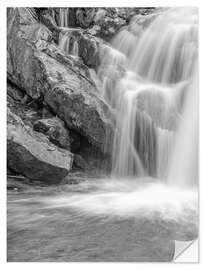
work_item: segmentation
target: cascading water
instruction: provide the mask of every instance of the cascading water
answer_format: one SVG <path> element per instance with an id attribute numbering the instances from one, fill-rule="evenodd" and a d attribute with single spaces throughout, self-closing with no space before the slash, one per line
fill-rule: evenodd
<path id="1" fill-rule="evenodd" d="M 167 179 L 168 183 L 175 185 L 181 185 L 179 186 L 189 185 L 191 186 L 198 185 L 198 76 L 196 71 L 193 78 L 188 90 L 183 110 L 183 114 L 182 119 L 177 135 L 174 148 L 173 155 L 170 162 L 168 170 Z"/>
<path id="2" fill-rule="evenodd" d="M 59 11 L 59 26 L 62 27 L 66 27 L 66 29 L 69 25 L 69 9 L 67 8 L 60 8 Z"/>
<path id="3" fill-rule="evenodd" d="M 194 8 L 172 8 L 153 16 L 154 18 L 144 30 L 136 36 L 136 30 L 132 31 L 135 24 L 132 23 L 128 29 L 126 28 L 119 33 L 112 42 L 113 48 L 107 45 L 108 51 L 102 62 L 99 73 L 104 85 L 103 95 L 106 100 L 116 111 L 117 119 L 117 128 L 115 134 L 113 156 L 113 174 L 119 177 L 136 176 L 155 176 L 159 178 L 171 178 L 171 170 L 175 171 L 175 164 L 173 151 L 184 152 L 186 148 L 190 147 L 189 153 L 193 156 L 193 150 L 197 156 L 197 147 L 192 150 L 192 144 L 188 145 L 189 137 L 179 150 L 175 150 L 176 141 L 181 141 L 181 135 L 183 138 L 183 131 L 179 131 L 181 127 L 185 113 L 183 111 L 190 111 L 186 114 L 197 114 L 196 108 L 187 102 L 192 91 L 191 81 L 195 75 L 195 70 L 197 55 L 197 10 Z M 191 134 L 189 129 L 193 129 L 190 120 L 186 116 L 188 125 L 186 130 Z M 192 159 L 188 154 L 188 162 Z M 195 135 L 192 137 L 196 137 L 197 130 L 195 128 Z M 178 166 L 184 170 L 184 167 Z M 197 116 L 195 120 L 197 123 Z"/>
<path id="4" fill-rule="evenodd" d="M 70 31 L 66 31 L 65 35 L 64 33 L 60 33 L 59 38 L 59 48 L 64 51 L 66 55 L 70 54 L 76 56 L 78 56 L 78 43 L 76 39 L 75 40 L 73 36 L 71 36 L 71 29 Z"/>
<path id="5" fill-rule="evenodd" d="M 65 32 L 61 32 L 59 36 L 59 48 L 64 51 L 66 55 L 70 54 L 74 56 L 78 56 L 78 43 L 76 38 L 72 35 L 71 34 L 72 29 L 70 28 L 69 27 L 69 9 L 67 8 L 59 8 L 59 26 L 62 27 L 67 28 Z M 53 16 L 56 14 L 52 15 Z"/>
<path id="6" fill-rule="evenodd" d="M 140 33 L 135 21 L 116 36 L 111 45 L 103 44 L 101 51 L 101 64 L 96 75 L 101 87 L 101 94 L 116 115 L 116 127 L 113 145 L 112 162 L 112 179 L 101 179 L 97 181 L 84 183 L 86 189 L 90 188 L 90 192 L 57 198 L 51 198 L 48 202 L 49 207 L 68 207 L 91 216 L 106 215 L 110 218 L 117 216 L 124 219 L 133 218 L 133 224 L 139 227 L 138 234 L 151 238 L 153 227 L 160 231 L 165 230 L 170 233 L 166 236 L 175 239 L 190 240 L 197 237 L 197 195 L 194 183 L 197 179 L 197 162 L 198 142 L 197 138 L 198 116 L 197 107 L 198 102 L 197 97 L 198 92 L 196 79 L 197 69 L 197 9 L 177 8 L 163 11 L 150 17 L 150 23 L 146 23 L 144 27 L 140 27 Z M 65 35 L 60 35 L 60 48 L 68 54 L 72 53 L 74 32 L 67 30 Z M 182 184 L 184 188 L 177 188 L 178 184 Z M 146 228 L 143 224 L 150 224 L 150 228 Z M 187 185 L 192 183 L 192 188 Z"/>
<path id="7" fill-rule="evenodd" d="M 127 261 L 152 262 L 173 260 L 175 240 L 190 241 L 198 238 L 198 195 L 197 191 L 198 173 L 198 86 L 197 47 L 197 10 L 193 8 L 171 8 L 142 18 L 143 24 L 138 23 L 138 18 L 133 19 L 130 25 L 118 33 L 111 45 L 101 45 L 101 65 L 97 73 L 93 73 L 102 89 L 100 93 L 115 113 L 116 125 L 113 149 L 113 162 L 112 177 L 103 179 L 88 178 L 88 174 L 84 176 L 76 175 L 69 174 L 67 180 L 76 180 L 77 185 L 46 186 L 43 190 L 38 186 L 26 186 L 26 192 L 16 192 L 8 195 L 8 261 L 37 261 L 41 260 L 86 261 Z M 77 34 L 69 28 L 61 29 L 58 46 L 68 55 L 78 55 Z M 68 16 L 61 11 L 60 24 L 67 27 Z M 58 13 L 53 12 L 53 17 L 57 17 Z M 12 187 L 16 184 L 12 181 Z"/>

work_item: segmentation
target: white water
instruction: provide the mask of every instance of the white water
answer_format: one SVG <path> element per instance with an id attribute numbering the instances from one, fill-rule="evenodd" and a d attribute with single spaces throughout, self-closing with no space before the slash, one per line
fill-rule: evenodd
<path id="1" fill-rule="evenodd" d="M 196 224 L 197 220 L 195 215 L 197 204 L 197 196 L 193 189 L 188 189 L 183 192 L 180 189 L 168 188 L 164 185 L 160 183 L 150 183 L 142 185 L 140 180 L 139 185 L 133 185 L 132 179 L 126 179 L 126 183 L 123 183 L 116 180 L 111 180 L 105 179 L 94 185 L 99 188 L 98 192 L 90 192 L 88 193 L 69 196 L 51 198 L 48 201 L 48 207 L 65 207 L 68 205 L 73 208 L 77 208 L 87 212 L 91 212 L 93 215 L 98 214 L 102 214 L 113 215 L 123 217 L 140 217 L 145 218 L 149 217 L 153 218 L 157 216 L 161 217 L 164 220 L 173 220 L 178 222 L 183 225 L 186 223 Z M 194 220 L 190 221 L 187 221 L 192 211 Z"/>
<path id="2" fill-rule="evenodd" d="M 64 27 L 68 27 L 69 25 L 69 9 L 67 8 L 60 8 L 59 11 L 59 26 Z"/>
<path id="3" fill-rule="evenodd" d="M 197 57 L 197 11 L 193 9 L 176 8 L 159 15 L 157 19 L 148 26 L 144 32 L 135 37 L 127 30 L 121 31 L 112 43 L 113 47 L 106 45 L 101 53 L 102 64 L 98 72 L 98 76 L 103 84 L 102 95 L 114 110 L 117 117 L 117 124 L 114 143 L 113 158 L 113 175 L 111 179 L 93 179 L 76 185 L 58 186 L 56 192 L 48 192 L 47 196 L 33 196 L 33 192 L 21 200 L 16 193 L 16 199 L 9 202 L 8 229 L 8 255 L 11 261 L 16 261 L 25 256 L 28 260 L 37 261 L 41 259 L 76 261 L 95 259 L 101 261 L 105 258 L 117 261 L 122 257 L 125 261 L 129 258 L 135 260 L 149 261 L 155 255 L 156 261 L 163 261 L 164 249 L 170 239 L 189 240 L 195 239 L 198 235 L 198 195 L 197 191 L 198 173 L 198 88 L 196 63 Z M 78 49 L 76 40 L 71 40 L 71 33 L 67 31 L 67 35 L 61 35 L 59 45 L 66 54 L 77 54 Z M 130 29 L 136 30 L 133 23 Z M 12 252 L 19 255 L 13 257 Z"/>
<path id="4" fill-rule="evenodd" d="M 47 207 L 69 207 L 93 215 L 114 215 L 124 218 L 134 217 L 135 221 L 145 219 L 154 224 L 157 219 L 173 230 L 180 239 L 189 239 L 197 237 L 198 198 L 197 193 L 198 171 L 198 106 L 197 59 L 197 9 L 188 8 L 176 8 L 161 13 L 136 37 L 126 29 L 120 32 L 112 42 L 112 46 L 106 44 L 101 51 L 102 62 L 97 74 L 103 85 L 102 93 L 103 97 L 110 105 L 115 112 L 117 122 L 114 141 L 112 178 L 95 183 L 96 189 L 94 191 L 94 183 L 89 184 L 94 192 L 55 198 L 50 198 Z M 61 39 L 62 47 L 69 47 L 67 40 Z"/>
<path id="5" fill-rule="evenodd" d="M 59 47 L 66 55 L 70 55 L 69 54 L 74 56 L 78 56 L 78 43 L 76 39 L 71 34 L 71 30 L 67 30 L 65 34 L 64 33 L 60 33 L 59 38 Z"/>
<path id="6" fill-rule="evenodd" d="M 115 134 L 113 157 L 113 174 L 118 177 L 137 176 L 153 176 L 166 179 L 171 183 L 171 177 L 176 182 L 190 182 L 197 183 L 197 169 L 198 141 L 197 137 L 198 131 L 198 109 L 197 90 L 197 84 L 191 83 L 195 75 L 197 54 L 197 27 L 198 19 L 197 8 L 172 8 L 157 15 L 155 19 L 138 35 L 133 34 L 138 30 L 131 31 L 137 26 L 132 23 L 128 29 L 126 28 L 117 35 L 112 42 L 113 48 L 109 46 L 100 68 L 99 75 L 103 82 L 103 96 L 116 111 L 117 119 L 117 126 Z M 190 175 L 190 181 L 185 179 L 185 175 Z"/>
<path id="7" fill-rule="evenodd" d="M 181 123 L 178 131 L 172 158 L 169 165 L 167 178 L 167 182 L 174 185 L 179 185 L 183 186 L 188 185 L 198 185 L 198 123 L 198 77 L 196 72 L 190 86 L 187 95 L 183 110 L 183 115 Z"/>
<path id="8" fill-rule="evenodd" d="M 69 9 L 67 8 L 60 8 L 59 11 L 59 26 L 64 28 L 62 32 L 60 33 L 59 38 L 59 48 L 67 55 L 79 56 L 78 55 L 78 45 L 77 38 L 73 35 L 72 34 L 72 30 L 76 30 L 74 29 L 69 27 Z"/>

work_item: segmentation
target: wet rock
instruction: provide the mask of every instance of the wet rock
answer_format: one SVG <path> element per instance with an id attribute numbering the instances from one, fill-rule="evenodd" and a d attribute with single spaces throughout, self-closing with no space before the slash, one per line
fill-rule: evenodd
<path id="1" fill-rule="evenodd" d="M 154 8 L 78 8 L 76 12 L 76 17 L 78 26 L 87 29 L 92 35 L 103 38 L 103 39 L 108 40 L 112 38 L 121 28 L 129 23 L 131 19 L 134 15 L 144 15 L 149 14 L 153 12 Z"/>
<path id="2" fill-rule="evenodd" d="M 75 153 L 80 147 L 81 145 L 81 135 L 78 133 L 72 130 L 70 130 L 70 136 L 71 148 L 71 152 Z"/>
<path id="3" fill-rule="evenodd" d="M 109 153 L 101 153 L 100 149 L 96 147 L 90 145 L 88 141 L 83 137 L 81 137 L 80 143 L 80 147 L 77 151 L 76 154 L 80 155 L 82 158 L 86 163 L 87 164 L 86 171 L 93 173 L 95 176 L 107 175 L 111 172 L 112 165 L 111 162 L 111 154 Z"/>
<path id="4" fill-rule="evenodd" d="M 59 31 L 55 20 L 51 15 L 49 9 L 38 9 L 38 15 L 40 20 L 52 33 L 53 40 L 57 41 L 59 36 Z"/>
<path id="5" fill-rule="evenodd" d="M 99 66 L 99 42 L 89 34 L 85 34 L 87 35 L 82 35 L 80 39 L 78 41 L 79 55 L 83 60 L 86 65 L 91 68 L 95 68 Z"/>
<path id="6" fill-rule="evenodd" d="M 77 154 L 74 154 L 73 168 L 77 168 L 76 169 L 78 168 L 84 171 L 86 171 L 88 169 L 88 165 L 84 159 L 83 159 L 81 155 Z"/>
<path id="7" fill-rule="evenodd" d="M 33 128 L 34 130 L 42 133 L 45 134 L 52 143 L 62 148 L 64 148 L 70 150 L 70 142 L 69 133 L 67 129 L 65 129 L 64 124 L 60 119 L 55 117 L 56 118 L 42 119 L 38 120 L 34 123 Z"/>
<path id="8" fill-rule="evenodd" d="M 79 66 L 77 70 L 72 66 L 68 58 L 63 55 L 54 45 L 49 43 L 49 31 L 44 25 L 43 27 L 37 23 L 29 23 L 31 21 L 23 19 L 21 15 L 23 7 L 15 9 L 11 9 L 8 18 L 8 76 L 10 80 L 24 90 L 33 99 L 37 99 L 41 98 L 52 110 L 58 117 L 65 121 L 66 125 L 84 136 L 94 145 L 98 146 L 104 152 L 109 151 L 112 144 L 110 139 L 106 139 L 112 137 L 113 129 L 112 115 L 108 106 L 100 97 L 94 82 L 80 71 Z"/>
<path id="9" fill-rule="evenodd" d="M 67 54 L 71 54 L 73 51 L 74 45 L 76 41 L 78 48 L 78 55 L 76 56 L 80 57 L 85 65 L 91 68 L 96 68 L 100 64 L 99 57 L 99 52 L 100 46 L 103 42 L 86 31 L 79 29 L 62 29 L 60 35 L 59 41 L 59 45 L 64 42 L 63 41 L 64 35 L 67 37 L 69 46 L 65 48 L 65 50 Z"/>
<path id="10" fill-rule="evenodd" d="M 57 183 L 66 176 L 71 169 L 73 160 L 73 156 L 70 152 L 66 150 L 62 150 L 58 148 L 48 141 L 48 140 L 43 134 L 35 132 L 29 127 L 25 125 L 22 120 L 8 109 L 7 122 L 7 159 L 8 167 L 13 171 L 20 174 L 24 175 L 30 179 L 44 181 L 47 183 Z"/>

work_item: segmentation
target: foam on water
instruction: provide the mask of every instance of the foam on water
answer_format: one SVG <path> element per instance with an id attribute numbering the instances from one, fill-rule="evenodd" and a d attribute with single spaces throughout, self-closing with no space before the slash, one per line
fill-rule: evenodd
<path id="1" fill-rule="evenodd" d="M 90 191 L 89 192 L 74 194 L 67 194 L 45 199 L 45 202 L 48 207 L 64 207 L 76 209 L 95 215 L 101 214 L 110 215 L 114 215 L 126 217 L 136 217 L 140 216 L 144 217 L 148 216 L 152 217 L 158 214 L 165 220 L 184 218 L 183 217 L 186 213 L 195 215 L 197 210 L 197 193 L 195 189 L 184 189 L 186 190 L 170 188 L 162 183 L 153 183 L 143 184 L 143 180 L 140 179 L 139 185 L 135 185 L 131 184 L 131 180 L 126 179 L 125 184 L 116 180 L 113 181 L 105 179 L 103 181 L 89 187 Z M 90 190 L 94 187 L 93 191 Z M 110 181 L 106 183 L 105 181 Z"/>

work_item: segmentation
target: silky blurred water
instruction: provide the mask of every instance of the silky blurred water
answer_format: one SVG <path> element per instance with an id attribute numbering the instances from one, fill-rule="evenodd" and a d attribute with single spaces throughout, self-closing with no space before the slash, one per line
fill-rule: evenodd
<path id="1" fill-rule="evenodd" d="M 101 96 L 116 112 L 116 124 L 112 158 L 113 167 L 112 172 L 115 178 L 85 180 L 77 185 L 65 185 L 46 187 L 24 187 L 18 192 L 8 192 L 8 261 L 137 261 L 141 262 L 164 261 L 173 261 L 175 240 L 189 241 L 197 238 L 198 234 L 198 109 L 197 57 L 198 47 L 198 12 L 196 8 L 173 8 L 156 15 L 155 20 L 137 35 L 138 26 L 135 21 L 131 22 L 130 27 L 121 30 L 110 45 L 104 45 L 100 52 L 102 61 L 95 76 L 101 85 Z M 70 48 L 70 29 L 66 29 L 66 34 L 61 34 L 59 40 L 59 47 L 67 54 L 78 56 L 78 45 L 76 39 Z M 60 27 L 68 27 L 68 9 L 60 9 Z"/>
<path id="2" fill-rule="evenodd" d="M 197 237 L 197 195 L 195 191 L 188 191 L 172 190 L 159 183 L 154 183 L 154 179 L 140 179 L 136 183 L 130 179 L 126 179 L 126 183 L 115 179 L 99 179 L 87 181 L 78 185 L 53 187 L 43 187 L 40 192 L 34 188 L 29 188 L 21 193 L 9 192 L 8 197 L 8 261 L 172 261 L 174 253 L 174 239 L 191 240 Z"/>

